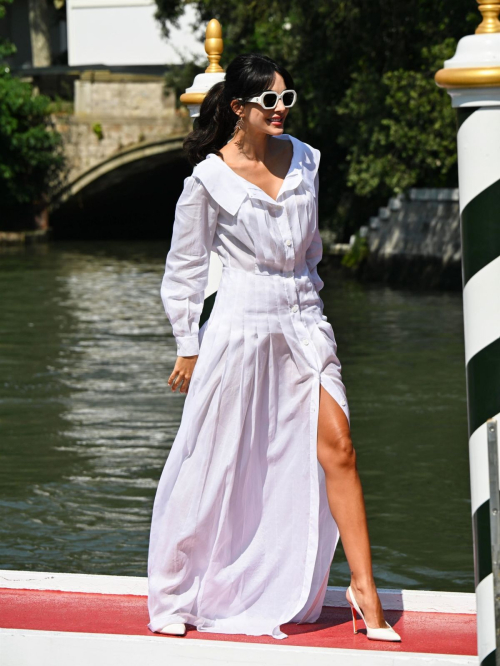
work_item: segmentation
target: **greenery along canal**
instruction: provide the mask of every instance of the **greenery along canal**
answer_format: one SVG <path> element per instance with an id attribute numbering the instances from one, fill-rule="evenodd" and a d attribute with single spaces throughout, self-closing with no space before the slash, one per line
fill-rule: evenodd
<path id="1" fill-rule="evenodd" d="M 175 359 L 175 346 L 159 295 L 168 243 L 63 242 L 37 248 L 4 250 L 0 256 L 0 292 L 3 296 L 0 323 L 0 568 L 145 576 L 151 510 L 157 483 L 181 418 L 184 396 L 170 391 L 167 381 Z M 400 291 L 381 286 L 364 286 L 334 274 L 327 277 L 321 294 L 336 336 L 351 412 L 353 435 L 367 506 L 376 580 L 378 587 L 474 591 L 467 438 L 461 294 Z M 348 585 L 349 571 L 340 542 L 331 569 L 330 585 Z"/>

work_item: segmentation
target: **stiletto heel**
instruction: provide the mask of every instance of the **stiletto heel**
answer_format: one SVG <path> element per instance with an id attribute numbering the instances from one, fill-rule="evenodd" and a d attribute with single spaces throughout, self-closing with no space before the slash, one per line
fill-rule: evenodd
<path id="1" fill-rule="evenodd" d="M 354 608 L 365 623 L 368 638 L 374 640 L 401 641 L 400 635 L 392 628 L 390 624 L 385 621 L 386 625 L 386 628 L 373 628 L 368 626 L 361 610 L 355 598 L 350 585 L 348 589 L 352 603 L 348 600 L 352 610 L 354 629 L 357 634 Z"/>
<path id="2" fill-rule="evenodd" d="M 357 631 L 356 620 L 355 611 L 352 605 L 351 606 L 351 610 L 352 614 L 353 624 L 354 634 L 355 634 L 359 633 Z"/>

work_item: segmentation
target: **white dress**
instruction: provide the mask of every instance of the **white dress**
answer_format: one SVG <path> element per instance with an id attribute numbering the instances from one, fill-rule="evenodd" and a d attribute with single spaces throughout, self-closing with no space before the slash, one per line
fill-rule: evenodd
<path id="1" fill-rule="evenodd" d="M 183 622 L 195 625 L 198 631 L 228 634 L 269 635 L 278 639 L 286 638 L 279 625 L 289 622 L 314 622 L 320 615 L 339 532 L 328 505 L 324 472 L 317 458 L 317 428 L 320 382 L 350 418 L 333 329 L 323 314 L 323 303 L 318 293 L 324 284 L 315 268 L 323 255 L 317 215 L 319 150 L 285 133 L 276 138 L 293 141 L 293 159 L 276 200 L 238 174 L 214 154 L 209 154 L 184 181 L 184 188 L 177 204 L 172 239 L 161 287 L 161 297 L 175 337 L 179 356 L 199 354 L 184 405 L 180 426 L 160 478 L 153 509 L 148 562 L 150 630 L 157 631 L 169 623 Z M 224 266 L 210 318 L 199 328 L 211 250 L 217 252 Z"/>

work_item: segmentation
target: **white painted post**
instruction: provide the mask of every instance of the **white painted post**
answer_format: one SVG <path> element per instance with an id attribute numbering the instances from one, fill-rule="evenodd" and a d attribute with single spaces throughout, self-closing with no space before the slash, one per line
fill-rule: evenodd
<path id="1" fill-rule="evenodd" d="M 488 452 L 489 420 L 500 418 L 500 23 L 498 19 L 500 0 L 477 0 L 483 19 L 475 34 L 460 39 L 455 55 L 435 76 L 436 83 L 447 90 L 457 111 L 458 127 L 457 143 L 458 147 L 459 193 L 461 224 L 465 343 L 473 531 L 475 582 L 477 605 L 478 649 L 480 666 L 500 666 L 500 648 L 497 643 L 498 629 L 495 617 L 495 596 L 498 592 L 494 579 L 492 551 L 492 510 L 498 494 L 498 478 L 492 482 L 497 487 L 490 496 L 490 469 Z"/>

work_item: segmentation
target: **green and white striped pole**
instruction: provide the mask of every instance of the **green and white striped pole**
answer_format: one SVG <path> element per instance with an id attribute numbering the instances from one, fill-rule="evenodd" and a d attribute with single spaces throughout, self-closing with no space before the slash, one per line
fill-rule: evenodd
<path id="1" fill-rule="evenodd" d="M 500 21 L 500 0 L 477 0 L 484 20 L 474 34 L 460 40 L 456 53 L 435 76 L 436 83 L 450 94 L 453 107 L 457 108 L 458 131 L 457 135 L 462 252 L 463 293 L 471 490 L 479 665 L 484 666 L 500 666 L 499 619 L 500 599 L 498 549 L 499 527 L 499 488 L 497 423 L 500 419 Z"/>

